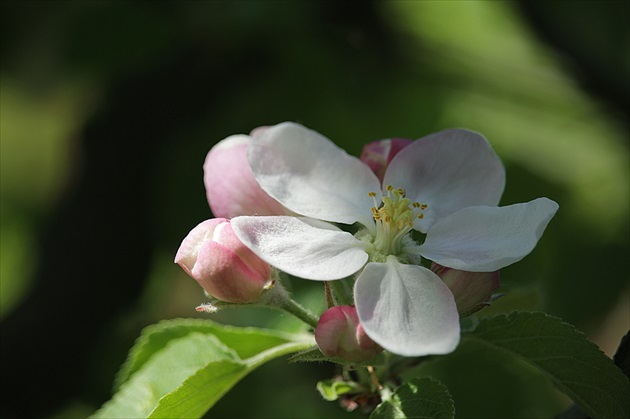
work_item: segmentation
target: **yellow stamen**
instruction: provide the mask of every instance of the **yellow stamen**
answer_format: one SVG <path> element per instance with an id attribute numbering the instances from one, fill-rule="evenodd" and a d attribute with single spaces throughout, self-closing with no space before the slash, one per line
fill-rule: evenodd
<path id="1" fill-rule="evenodd" d="M 383 254 L 396 254 L 402 250 L 403 242 L 404 237 L 413 229 L 415 219 L 423 219 L 425 215 L 421 212 L 429 206 L 424 203 L 422 204 L 416 201 L 412 201 L 406 197 L 406 192 L 404 188 L 395 188 L 391 185 L 387 185 L 385 189 L 387 192 L 387 196 L 382 196 L 380 204 L 376 202 L 377 193 L 373 192 L 369 192 L 369 196 L 374 200 L 374 205 L 371 209 L 376 225 L 376 234 L 373 242 L 377 249 Z"/>

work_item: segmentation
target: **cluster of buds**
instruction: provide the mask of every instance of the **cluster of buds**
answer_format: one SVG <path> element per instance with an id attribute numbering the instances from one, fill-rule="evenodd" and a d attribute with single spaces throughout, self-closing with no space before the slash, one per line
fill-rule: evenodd
<path id="1" fill-rule="evenodd" d="M 294 215 L 264 191 L 255 179 L 247 159 L 247 149 L 267 128 L 256 128 L 250 135 L 233 135 L 216 144 L 207 155 L 204 165 L 204 182 L 209 204 L 215 218 L 204 221 L 194 228 L 183 241 L 177 253 L 175 260 L 189 276 L 196 280 L 208 294 L 220 301 L 239 304 L 257 302 L 265 290 L 270 288 L 273 268 L 244 245 L 232 229 L 230 218 L 244 215 Z M 368 361 L 383 350 L 364 331 L 354 306 L 331 306 L 321 316 L 315 330 L 315 339 L 320 350 L 325 356 L 340 358 L 350 362 Z M 434 264 L 432 269 L 450 289 L 453 294 L 461 317 L 469 315 L 487 305 L 492 294 L 499 286 L 499 271 L 476 273 L 447 268 Z M 397 138 L 371 142 L 364 147 L 361 158 L 381 180 L 388 165 L 399 151 L 411 143 L 410 140 Z"/>

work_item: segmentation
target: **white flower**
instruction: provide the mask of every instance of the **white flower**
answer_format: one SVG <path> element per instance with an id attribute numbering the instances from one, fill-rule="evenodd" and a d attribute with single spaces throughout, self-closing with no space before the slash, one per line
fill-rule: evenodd
<path id="1" fill-rule="evenodd" d="M 359 272 L 354 287 L 355 302 L 361 324 L 370 338 L 389 351 L 407 356 L 450 353 L 459 343 L 459 317 L 452 293 L 436 274 L 419 264 L 422 256 L 446 267 L 474 272 L 496 271 L 523 258 L 533 249 L 559 205 L 545 197 L 526 203 L 497 208 L 506 181 L 502 162 L 480 134 L 460 129 L 448 130 L 419 139 L 408 146 L 391 161 L 384 176 L 383 185 L 367 165 L 344 151 L 320 134 L 294 123 L 283 123 L 267 129 L 248 149 L 248 159 L 253 173 L 263 190 L 288 209 L 305 217 L 274 216 L 238 217 L 231 220 L 234 230 L 243 243 L 269 264 L 292 275 L 313 280 L 332 280 L 345 278 Z M 354 236 L 330 223 L 350 224 L 359 223 L 362 228 Z M 417 243 L 410 234 L 413 229 L 426 235 L 422 243 Z"/>

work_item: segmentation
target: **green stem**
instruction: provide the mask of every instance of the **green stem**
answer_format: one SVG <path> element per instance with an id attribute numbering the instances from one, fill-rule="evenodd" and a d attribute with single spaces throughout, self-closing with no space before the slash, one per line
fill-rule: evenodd
<path id="1" fill-rule="evenodd" d="M 288 298 L 278 305 L 278 308 L 282 309 L 298 318 L 308 324 L 314 328 L 316 327 L 319 320 L 319 318 L 311 312 L 311 311 L 294 300 L 290 298 Z"/>
<path id="2" fill-rule="evenodd" d="M 302 340 L 289 342 L 272 348 L 262 352 L 246 360 L 247 364 L 251 367 L 255 368 L 263 364 L 280 356 L 305 350 L 309 349 L 315 345 L 313 338 Z"/>
<path id="3" fill-rule="evenodd" d="M 276 308 L 283 310 L 293 315 L 307 324 L 315 328 L 319 320 L 319 317 L 315 315 L 309 310 L 291 298 L 289 294 L 280 282 L 280 277 L 283 273 L 276 272 L 277 278 L 273 286 L 264 293 L 257 302 L 258 305 Z"/>

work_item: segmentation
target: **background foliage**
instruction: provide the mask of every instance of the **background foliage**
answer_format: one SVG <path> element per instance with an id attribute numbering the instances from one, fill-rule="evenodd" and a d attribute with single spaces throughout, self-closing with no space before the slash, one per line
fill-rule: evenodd
<path id="1" fill-rule="evenodd" d="M 628 325 L 628 100 L 630 88 L 629 5 L 619 1 L 547 2 L 442 2 L 420 1 L 360 2 L 217 1 L 207 2 L 5 1 L 1 3 L 1 230 L 0 357 L 2 364 L 1 416 L 84 417 L 110 398 L 115 375 L 142 328 L 165 318 L 202 317 L 192 309 L 205 300 L 200 288 L 171 262 L 181 240 L 198 221 L 211 217 L 204 195 L 201 164 L 210 146 L 232 133 L 246 133 L 257 126 L 292 120 L 319 131 L 356 155 L 365 142 L 390 137 L 416 138 L 447 127 L 465 127 L 484 133 L 506 164 L 509 181 L 502 205 L 548 196 L 561 207 L 535 251 L 523 261 L 502 271 L 504 297 L 478 315 L 484 317 L 515 309 L 543 310 L 579 327 L 611 357 Z M 551 417 L 568 405 L 547 380 L 527 365 L 468 343 L 460 347 L 447 366 L 436 362 L 426 371 L 448 385 L 459 417 Z M 283 357 L 259 368 L 234 388 L 209 414 L 224 417 L 325 417 L 342 414 L 336 404 L 321 400 L 314 383 L 335 373 L 329 364 L 290 364 Z M 279 313 L 248 309 L 215 314 L 211 318 L 229 324 L 299 330 L 299 323 Z M 295 283 L 293 293 L 314 310 L 323 305 L 319 284 Z"/>

